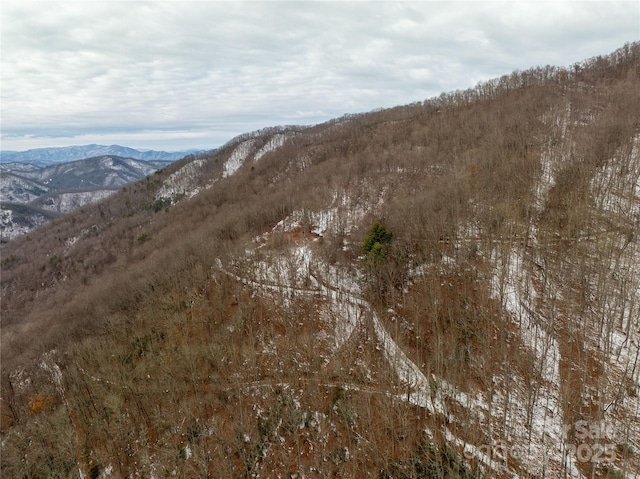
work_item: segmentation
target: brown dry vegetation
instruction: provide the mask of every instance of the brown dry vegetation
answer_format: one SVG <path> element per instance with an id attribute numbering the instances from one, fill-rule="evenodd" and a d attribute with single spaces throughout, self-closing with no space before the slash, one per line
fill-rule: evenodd
<path id="1" fill-rule="evenodd" d="M 415 104 L 349 117 L 293 132 L 284 145 L 188 200 L 158 205 L 154 196 L 164 180 L 193 158 L 188 158 L 126 188 L 101 203 L 60 218 L 2 247 L 2 471 L 10 477 L 97 477 L 108 472 L 116 477 L 274 477 L 300 473 L 308 477 L 469 477 L 484 474 L 476 460 L 463 462 L 461 447 L 446 440 L 445 426 L 469 444 L 480 444 L 509 435 L 512 426 L 506 408 L 485 411 L 500 418 L 490 424 L 452 400 L 447 403 L 455 422 L 399 399 L 411 386 L 401 384 L 381 351 L 366 312 L 349 342 L 332 354 L 320 337 L 329 328 L 319 294 L 284 300 L 276 295 L 261 295 L 217 267 L 217 259 L 250 278 L 253 266 L 243 258 L 254 237 L 270 232 L 262 247 L 265 255 L 278 254 L 306 239 L 324 263 L 364 273 L 363 295 L 377 310 L 387 331 L 428 377 L 441 377 L 461 391 L 477 391 L 505 402 L 522 387 L 531 407 L 525 412 L 530 425 L 537 396 L 549 382 L 533 353 L 524 347 L 516 317 L 506 310 L 507 260 L 516 249 L 524 256 L 533 306 L 559 343 L 562 414 L 567 425 L 581 418 L 601 420 L 605 408 L 622 411 L 627 397 L 640 394 L 638 357 L 611 386 L 606 380 L 608 351 L 597 350 L 618 324 L 629 324 L 628 339 L 638 342 L 638 324 L 609 312 L 639 311 L 632 288 L 639 282 L 624 260 L 630 244 L 637 250 L 639 215 L 632 187 L 627 210 L 612 214 L 596 201 L 604 192 L 628 190 L 614 178 L 629 178 L 634 140 L 640 132 L 640 44 L 630 44 L 608 56 L 595 58 L 569 68 L 538 67 Z M 324 212 L 337 196 L 351 199 L 339 214 L 345 223 L 314 243 L 308 222 L 292 233 L 271 230 L 294 211 Z M 393 245 L 384 261 L 366 263 L 358 248 L 374 220 L 381 220 L 393 234 Z M 240 139 L 215 153 L 205 154 L 200 187 L 216 176 Z M 621 449 L 615 471 L 639 472 L 635 437 L 617 438 Z M 555 157 L 553 184 L 541 204 L 537 191 L 546 155 Z M 593 464 L 582 472 L 599 478 L 614 471 Z M 254 138 L 259 149 L 276 130 L 267 130 Z M 595 181 L 606 167 L 618 171 L 610 180 Z M 365 212 L 351 229 L 346 226 L 355 210 Z M 529 478 L 521 464 L 510 469 Z"/>

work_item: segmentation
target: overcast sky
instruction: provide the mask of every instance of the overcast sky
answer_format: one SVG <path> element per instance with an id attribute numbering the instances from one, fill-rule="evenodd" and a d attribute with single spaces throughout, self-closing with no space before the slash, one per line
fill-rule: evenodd
<path id="1" fill-rule="evenodd" d="M 608 54 L 627 42 L 640 40 L 640 1 L 534 2 L 302 2 L 126 1 L 38 2 L 1 0 L 1 104 L 2 150 L 13 150 L 94 143 L 169 150 L 218 147 L 237 134 L 273 125 L 318 123 L 338 116 L 419 101 L 446 92 L 475 86 L 478 82 L 537 65 L 567 66 L 598 54 Z"/>

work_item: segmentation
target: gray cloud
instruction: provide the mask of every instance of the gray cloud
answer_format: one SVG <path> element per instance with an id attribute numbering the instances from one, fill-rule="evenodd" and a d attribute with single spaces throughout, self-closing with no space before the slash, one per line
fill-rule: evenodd
<path id="1" fill-rule="evenodd" d="M 606 53 L 640 37 L 640 5 L 637 1 L 539 2 L 184 2 L 15 2 L 2 4 L 2 149 L 14 149 L 88 142 L 116 142 L 130 146 L 156 148 L 215 147 L 238 133 L 270 125 L 314 123 L 348 113 L 418 101 L 451 90 L 471 87 L 479 81 L 536 65 L 567 65 L 592 56 Z"/>

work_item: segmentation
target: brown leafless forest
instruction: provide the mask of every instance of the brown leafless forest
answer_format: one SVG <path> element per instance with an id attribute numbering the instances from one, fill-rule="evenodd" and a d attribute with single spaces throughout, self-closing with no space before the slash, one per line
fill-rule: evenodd
<path id="1" fill-rule="evenodd" d="M 537 67 L 414 104 L 341 118 L 314 127 L 273 127 L 236 138 L 215 153 L 187 157 L 97 203 L 62 217 L 2 247 L 1 324 L 2 368 L 0 458 L 3 477 L 160 477 L 589 478 L 640 478 L 640 44 L 633 42 L 607 56 L 586 60 L 569 68 Z"/>

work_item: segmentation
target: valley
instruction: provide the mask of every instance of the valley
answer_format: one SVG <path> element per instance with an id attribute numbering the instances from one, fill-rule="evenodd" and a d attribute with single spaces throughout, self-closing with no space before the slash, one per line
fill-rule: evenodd
<path id="1" fill-rule="evenodd" d="M 2 205 L 2 218 L 0 234 L 0 241 L 5 242 L 25 233 L 61 214 L 67 213 L 104 199 L 125 185 L 140 179 L 170 164 L 168 161 L 145 161 L 114 156 L 102 156 L 55 164 L 45 167 L 40 167 L 34 164 L 16 162 L 0 163 L 0 201 Z"/>

